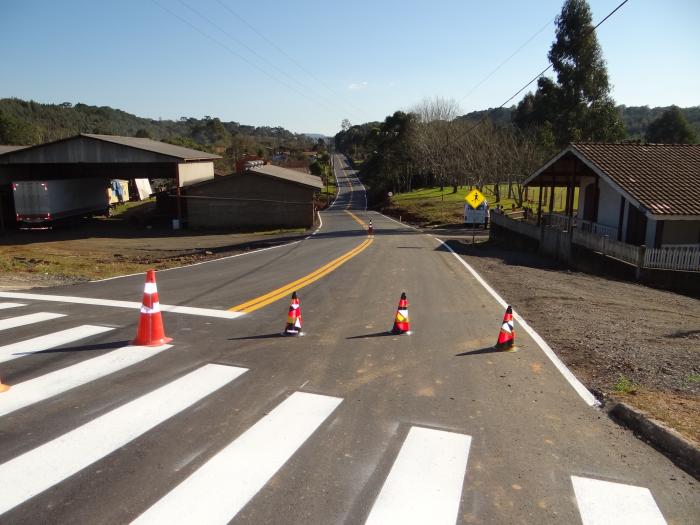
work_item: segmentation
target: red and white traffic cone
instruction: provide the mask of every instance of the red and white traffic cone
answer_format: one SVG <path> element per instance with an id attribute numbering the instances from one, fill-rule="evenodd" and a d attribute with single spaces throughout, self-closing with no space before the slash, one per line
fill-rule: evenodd
<path id="1" fill-rule="evenodd" d="M 295 290 L 292 296 L 288 313 L 288 317 L 286 325 L 282 335 L 289 336 L 302 336 L 305 334 L 301 331 L 302 327 L 302 318 L 299 299 Z"/>
<path id="2" fill-rule="evenodd" d="M 512 311 L 512 307 L 509 305 L 504 315 L 503 322 L 499 333 L 497 342 L 494 348 L 500 351 L 506 351 L 513 352 L 517 350 L 514 339 L 515 338 L 514 325 Z"/>
<path id="3" fill-rule="evenodd" d="M 160 309 L 155 274 L 155 270 L 148 270 L 146 274 L 146 279 L 142 304 L 140 314 L 139 324 L 136 337 L 131 343 L 132 345 L 147 346 L 159 346 L 170 342 L 172 339 L 165 336 L 162 318 Z"/>
<path id="4" fill-rule="evenodd" d="M 372 219 L 369 219 L 368 230 L 368 235 L 374 235 L 374 232 L 372 223 Z"/>
<path id="5" fill-rule="evenodd" d="M 395 318 L 394 325 L 391 332 L 398 335 L 403 334 L 409 335 L 411 334 L 408 310 L 408 303 L 405 292 L 403 292 L 400 299 Z"/>
<path id="6" fill-rule="evenodd" d="M 5 392 L 10 389 L 10 386 L 2 383 L 2 380 L 0 380 L 0 393 Z"/>

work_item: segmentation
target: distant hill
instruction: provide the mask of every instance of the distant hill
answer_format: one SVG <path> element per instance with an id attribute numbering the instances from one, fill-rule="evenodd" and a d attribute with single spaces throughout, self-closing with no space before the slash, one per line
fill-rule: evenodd
<path id="1" fill-rule="evenodd" d="M 648 125 L 670 107 L 627 106 L 621 105 L 616 107 L 620 113 L 623 123 L 627 132 L 628 138 L 635 139 L 644 137 Z M 496 108 L 471 112 L 464 115 L 458 118 L 473 121 L 477 121 L 485 115 L 497 125 L 510 125 L 511 121 L 511 113 L 516 107 L 512 106 L 508 108 Z M 693 127 L 700 135 L 700 106 L 680 108 L 682 112 Z"/>
<path id="2" fill-rule="evenodd" d="M 0 99 L 0 143 L 33 144 L 55 140 L 83 133 L 92 133 L 147 137 L 195 147 L 199 145 L 204 149 L 221 150 L 239 142 L 247 150 L 282 148 L 303 151 L 309 148 L 314 141 L 301 134 L 295 134 L 281 127 L 256 127 L 233 122 L 222 122 L 217 118 L 206 117 L 202 119 L 184 118 L 177 120 L 158 120 L 140 117 L 108 106 L 97 107 L 79 103 L 45 104 L 13 98 Z"/>

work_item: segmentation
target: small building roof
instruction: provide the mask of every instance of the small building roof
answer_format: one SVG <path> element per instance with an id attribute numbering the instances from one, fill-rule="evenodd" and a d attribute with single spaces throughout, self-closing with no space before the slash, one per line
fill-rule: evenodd
<path id="1" fill-rule="evenodd" d="M 5 145 L 0 145 L 0 155 L 10 152 L 22 149 L 29 147 L 29 146 L 6 145 Z"/>
<path id="2" fill-rule="evenodd" d="M 315 175 L 281 167 L 269 164 L 248 169 L 247 172 L 260 174 L 265 176 L 272 177 L 307 186 L 319 189 L 323 189 L 323 184 L 321 178 Z"/>
<path id="3" fill-rule="evenodd" d="M 655 216 L 679 216 L 700 215 L 700 144 L 688 145 L 684 144 L 596 143 L 573 143 L 526 179 L 525 186 L 534 182 L 543 183 L 545 178 L 551 182 L 552 176 L 559 177 L 555 165 L 572 156 L 576 157 L 593 172 L 606 180 Z M 566 174 L 562 172 L 560 178 L 565 179 Z"/>

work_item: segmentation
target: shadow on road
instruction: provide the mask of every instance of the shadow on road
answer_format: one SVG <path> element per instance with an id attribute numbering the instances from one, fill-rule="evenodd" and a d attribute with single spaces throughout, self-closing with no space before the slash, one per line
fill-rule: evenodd
<path id="1" fill-rule="evenodd" d="M 279 332 L 275 332 L 277 333 L 266 334 L 251 336 L 232 338 L 228 338 L 229 341 L 246 340 L 254 340 L 265 339 L 280 338 L 285 337 Z"/>
<path id="2" fill-rule="evenodd" d="M 475 350 L 469 351 L 454 355 L 456 356 L 454 357 L 467 356 L 495 353 L 502 353 L 502 351 L 496 349 L 492 346 L 490 346 Z"/>
<path id="3" fill-rule="evenodd" d="M 381 337 L 396 337 L 402 334 L 395 334 L 390 331 L 384 331 L 376 333 L 354 336 L 345 338 L 349 340 L 356 339 L 372 338 Z"/>

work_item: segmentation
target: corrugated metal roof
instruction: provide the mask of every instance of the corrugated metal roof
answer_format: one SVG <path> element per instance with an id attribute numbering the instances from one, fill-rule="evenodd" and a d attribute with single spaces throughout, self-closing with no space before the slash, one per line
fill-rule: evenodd
<path id="1" fill-rule="evenodd" d="M 700 215 L 700 144 L 689 145 L 683 144 L 634 144 L 576 143 L 571 146 L 591 162 L 617 184 L 631 195 L 654 215 Z"/>
<path id="2" fill-rule="evenodd" d="M 247 172 L 256 173 L 284 180 L 319 189 L 323 189 L 323 184 L 320 177 L 306 173 L 269 164 L 248 169 Z"/>
<path id="3" fill-rule="evenodd" d="M 148 151 L 186 160 L 208 160 L 221 158 L 221 156 L 214 154 L 170 144 L 146 138 L 129 137 L 110 135 L 86 134 L 80 134 L 82 136 Z"/>
<path id="4" fill-rule="evenodd" d="M 30 146 L 25 146 L 5 145 L 0 145 L 0 155 L 28 147 Z"/>

